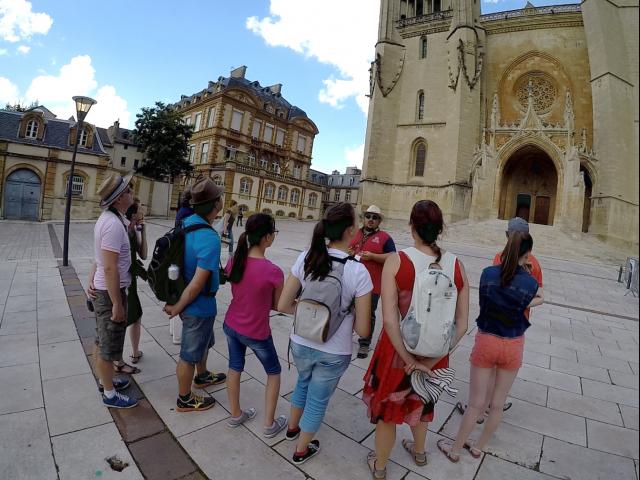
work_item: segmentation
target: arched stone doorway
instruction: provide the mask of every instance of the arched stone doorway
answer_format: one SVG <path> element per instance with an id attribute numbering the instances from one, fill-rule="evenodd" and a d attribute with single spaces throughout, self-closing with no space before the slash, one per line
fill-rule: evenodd
<path id="1" fill-rule="evenodd" d="M 5 184 L 3 210 L 5 219 L 32 220 L 37 221 L 39 218 L 39 209 L 41 193 L 41 184 L 39 176 L 31 170 L 26 168 L 21 168 L 11 173 L 8 177 Z"/>
<path id="2" fill-rule="evenodd" d="M 584 196 L 583 219 L 582 224 L 582 232 L 587 233 L 589 229 L 591 221 L 591 198 L 593 190 L 593 181 L 589 172 L 585 166 L 581 165 L 579 170 L 583 173 L 584 183 L 585 185 Z"/>
<path id="3" fill-rule="evenodd" d="M 502 172 L 499 213 L 499 218 L 506 219 L 518 216 L 532 223 L 552 225 L 554 221 L 557 195 L 558 173 L 552 159 L 541 149 L 532 145 L 528 145 L 519 149 L 508 159 Z"/>

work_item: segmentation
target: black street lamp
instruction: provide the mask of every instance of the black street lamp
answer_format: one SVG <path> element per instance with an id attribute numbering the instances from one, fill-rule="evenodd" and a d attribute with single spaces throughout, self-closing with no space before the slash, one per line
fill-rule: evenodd
<path id="1" fill-rule="evenodd" d="M 71 202 L 72 196 L 72 187 L 78 144 L 80 143 L 83 126 L 84 121 L 91 107 L 97 102 L 92 98 L 81 96 L 73 96 L 76 106 L 77 119 L 76 130 L 76 136 L 72 158 L 70 172 L 68 178 L 64 226 L 63 257 L 63 266 L 68 266 L 69 229 L 70 225 Z"/>

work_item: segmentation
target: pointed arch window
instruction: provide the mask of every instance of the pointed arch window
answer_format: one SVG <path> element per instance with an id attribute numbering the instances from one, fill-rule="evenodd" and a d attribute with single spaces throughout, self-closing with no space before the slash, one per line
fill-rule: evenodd
<path id="1" fill-rule="evenodd" d="M 421 37 L 420 42 L 420 59 L 426 59 L 427 57 L 428 48 L 427 41 L 427 37 Z"/>
<path id="2" fill-rule="evenodd" d="M 422 120 L 424 119 L 425 97 L 424 93 L 422 90 L 418 92 L 417 105 L 417 120 Z"/>
<path id="3" fill-rule="evenodd" d="M 424 176 L 425 165 L 426 161 L 426 146 L 422 141 L 416 145 L 414 156 L 415 154 L 414 165 L 414 176 L 419 177 Z"/>

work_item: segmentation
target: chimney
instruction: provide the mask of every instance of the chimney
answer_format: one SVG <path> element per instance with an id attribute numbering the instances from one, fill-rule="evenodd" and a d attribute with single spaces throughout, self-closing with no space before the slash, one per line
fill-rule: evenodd
<path id="1" fill-rule="evenodd" d="M 234 78 L 245 78 L 245 76 L 247 68 L 246 66 L 242 66 L 232 70 L 229 75 Z"/>
<path id="2" fill-rule="evenodd" d="M 274 94 L 281 94 L 282 84 L 279 83 L 268 87 L 270 91 Z"/>

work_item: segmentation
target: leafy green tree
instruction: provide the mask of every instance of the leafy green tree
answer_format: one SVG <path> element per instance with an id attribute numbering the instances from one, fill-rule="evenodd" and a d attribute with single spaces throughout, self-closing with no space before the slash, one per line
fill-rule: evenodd
<path id="1" fill-rule="evenodd" d="M 19 101 L 14 104 L 6 103 L 4 110 L 8 111 L 19 112 L 25 112 L 31 109 L 39 106 L 39 104 L 37 100 L 33 102 L 28 106 L 24 105 L 22 105 Z"/>
<path id="2" fill-rule="evenodd" d="M 133 136 L 134 141 L 145 154 L 146 158 L 142 165 L 138 167 L 137 172 L 143 175 L 159 180 L 172 180 L 177 176 L 193 171 L 193 165 L 188 161 L 189 141 L 193 133 L 193 127 L 185 124 L 179 113 L 161 102 L 156 102 L 155 107 L 143 108 L 141 113 L 137 114 Z"/>

